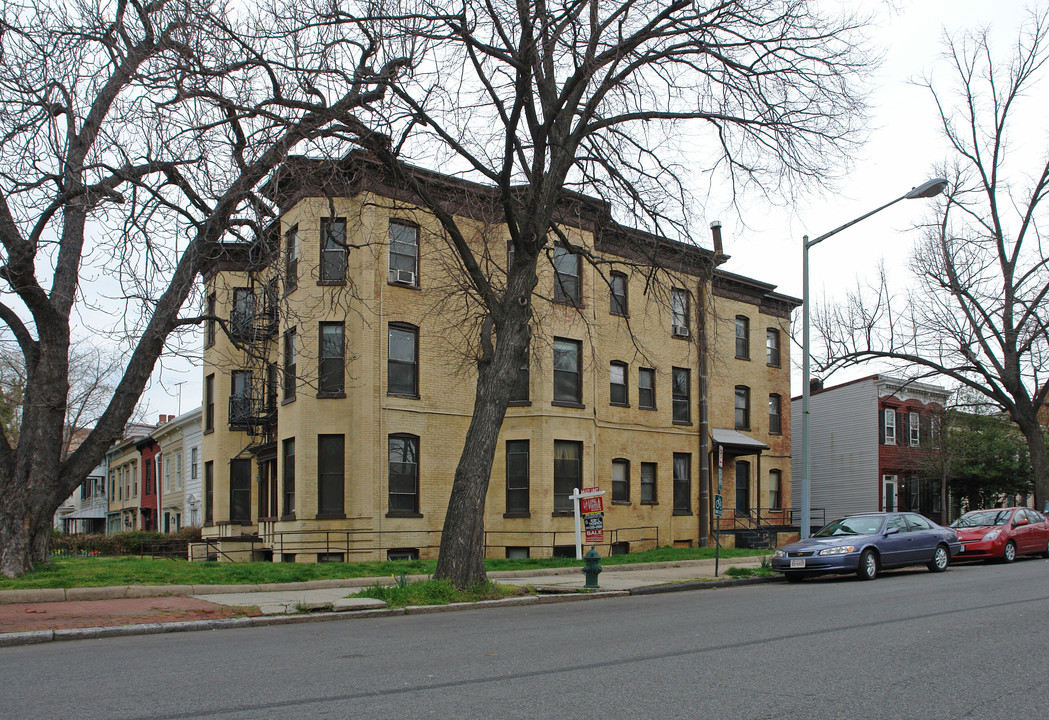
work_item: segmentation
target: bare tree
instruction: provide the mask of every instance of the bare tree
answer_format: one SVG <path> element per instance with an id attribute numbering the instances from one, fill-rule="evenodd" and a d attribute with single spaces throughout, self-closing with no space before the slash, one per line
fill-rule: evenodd
<path id="1" fill-rule="evenodd" d="M 371 104 L 381 102 L 389 83 L 406 65 L 371 34 L 366 3 L 307 7 L 309 3 L 234 8 L 195 0 L 110 0 L 39 3 L 13 1 L 0 7 L 0 281 L 0 316 L 18 345 L 25 373 L 18 437 L 0 436 L 0 573 L 14 577 L 49 559 L 49 536 L 52 514 L 119 436 L 172 332 L 202 319 L 198 311 L 182 314 L 203 263 L 218 259 L 231 245 L 255 239 L 272 220 L 273 210 L 257 191 L 292 150 L 345 142 L 366 134 Z M 105 330 L 125 337 L 128 347 L 126 366 L 88 437 L 67 457 L 62 452 L 70 398 L 72 328 L 99 301 L 96 292 L 125 303 L 124 317 Z M 106 281 L 86 288 L 87 275 L 98 275 Z"/>
<path id="2" fill-rule="evenodd" d="M 484 579 L 483 550 L 484 504 L 498 436 L 513 384 L 537 325 L 532 302 L 537 293 L 537 264 L 573 254 L 599 265 L 592 253 L 568 242 L 566 217 L 581 192 L 607 203 L 605 212 L 653 233 L 689 243 L 690 182 L 706 173 L 738 190 L 753 183 L 770 192 L 821 180 L 844 159 L 862 104 L 850 80 L 868 58 L 858 45 L 857 26 L 849 19 L 834 21 L 819 17 L 811 3 L 783 0 L 696 1 L 692 0 L 565 0 L 558 2 L 492 0 L 484 3 L 416 2 L 411 9 L 431 22 L 402 25 L 402 32 L 427 45 L 431 59 L 395 90 L 405 119 L 391 127 L 392 144 L 364 143 L 439 221 L 455 254 L 459 285 L 467 291 L 476 321 L 471 327 L 477 378 L 473 415 L 454 479 L 436 573 L 462 587 Z M 509 266 L 495 271 L 456 217 L 462 198 L 438 192 L 408 165 L 448 168 L 492 187 L 497 221 L 505 227 L 513 252 Z M 660 267 L 653 234 L 634 237 L 638 266 Z M 690 178 L 686 164 L 700 170 Z"/>
<path id="3" fill-rule="evenodd" d="M 986 31 L 946 41 L 946 55 L 957 85 L 949 93 L 925 81 L 937 102 L 945 136 L 955 155 L 942 173 L 952 181 L 935 219 L 926 226 L 911 263 L 918 284 L 904 298 L 892 296 L 883 271 L 872 289 L 855 291 L 842 308 L 823 307 L 814 323 L 825 344 L 826 354 L 819 363 L 826 371 L 871 360 L 887 360 L 926 374 L 949 378 L 1006 411 L 1021 430 L 1029 448 L 1038 506 L 1049 500 L 1049 472 L 1044 431 L 1037 418 L 1049 392 L 1049 258 L 1043 238 L 1049 177 L 1049 163 L 1043 137 L 1036 139 L 1016 125 L 1026 99 L 1039 107 L 1034 85 L 1045 76 L 1049 48 L 1049 13 L 1031 14 L 1007 62 L 997 59 Z M 1025 144 L 1010 151 L 1009 140 Z"/>

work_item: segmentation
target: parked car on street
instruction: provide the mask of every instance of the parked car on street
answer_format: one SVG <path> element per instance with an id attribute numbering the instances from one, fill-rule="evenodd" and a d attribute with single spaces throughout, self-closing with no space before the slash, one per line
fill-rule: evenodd
<path id="1" fill-rule="evenodd" d="M 907 512 L 852 514 L 832 522 L 809 538 L 778 548 L 773 555 L 772 570 L 783 573 L 790 582 L 798 582 L 809 576 L 834 573 L 856 573 L 860 579 L 871 580 L 883 569 L 913 565 L 926 565 L 930 571 L 939 572 L 946 570 L 951 559 L 962 550 L 955 530 L 938 525 L 920 514 Z"/>
<path id="2" fill-rule="evenodd" d="M 963 548 L 957 559 L 979 559 L 1012 562 L 1019 555 L 1038 555 L 1049 558 L 1049 522 L 1044 515 L 1030 508 L 1012 507 L 979 510 L 968 512 L 951 524 L 956 531 Z"/>

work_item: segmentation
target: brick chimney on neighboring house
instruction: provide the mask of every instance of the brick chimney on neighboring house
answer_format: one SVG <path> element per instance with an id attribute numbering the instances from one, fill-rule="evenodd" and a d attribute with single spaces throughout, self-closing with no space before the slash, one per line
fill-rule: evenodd
<path id="1" fill-rule="evenodd" d="M 710 225 L 712 232 L 714 248 L 714 252 L 716 255 L 720 255 L 724 254 L 723 249 L 723 245 L 721 231 L 721 225 L 720 221 L 714 220 Z"/>

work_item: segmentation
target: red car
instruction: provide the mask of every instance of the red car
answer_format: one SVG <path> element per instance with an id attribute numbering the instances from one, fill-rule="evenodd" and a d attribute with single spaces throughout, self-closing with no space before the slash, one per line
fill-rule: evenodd
<path id="1" fill-rule="evenodd" d="M 955 529 L 963 547 L 961 553 L 954 559 L 997 559 L 1007 563 L 1014 561 L 1017 555 L 1038 555 L 1049 558 L 1049 522 L 1045 516 L 1030 508 L 1014 507 L 969 511 L 949 526 Z"/>

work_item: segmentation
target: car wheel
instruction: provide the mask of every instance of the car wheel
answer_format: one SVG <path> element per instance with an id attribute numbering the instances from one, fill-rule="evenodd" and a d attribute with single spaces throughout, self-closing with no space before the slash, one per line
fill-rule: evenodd
<path id="1" fill-rule="evenodd" d="M 862 552 L 857 570 L 857 576 L 862 580 L 871 580 L 876 577 L 878 569 L 878 562 L 875 554 L 872 550 L 868 549 Z"/>
<path id="2" fill-rule="evenodd" d="M 949 562 L 949 552 L 946 546 L 942 545 L 938 545 L 934 551 L 932 559 L 928 564 L 928 569 L 933 572 L 942 572 L 947 569 Z"/>
<path id="3" fill-rule="evenodd" d="M 806 576 L 800 573 L 785 573 L 786 580 L 790 583 L 796 584 L 802 582 Z"/>
<path id="4" fill-rule="evenodd" d="M 1016 544 L 1010 539 L 1006 544 L 1003 551 L 1002 561 L 1006 563 L 1012 563 L 1016 558 Z"/>

